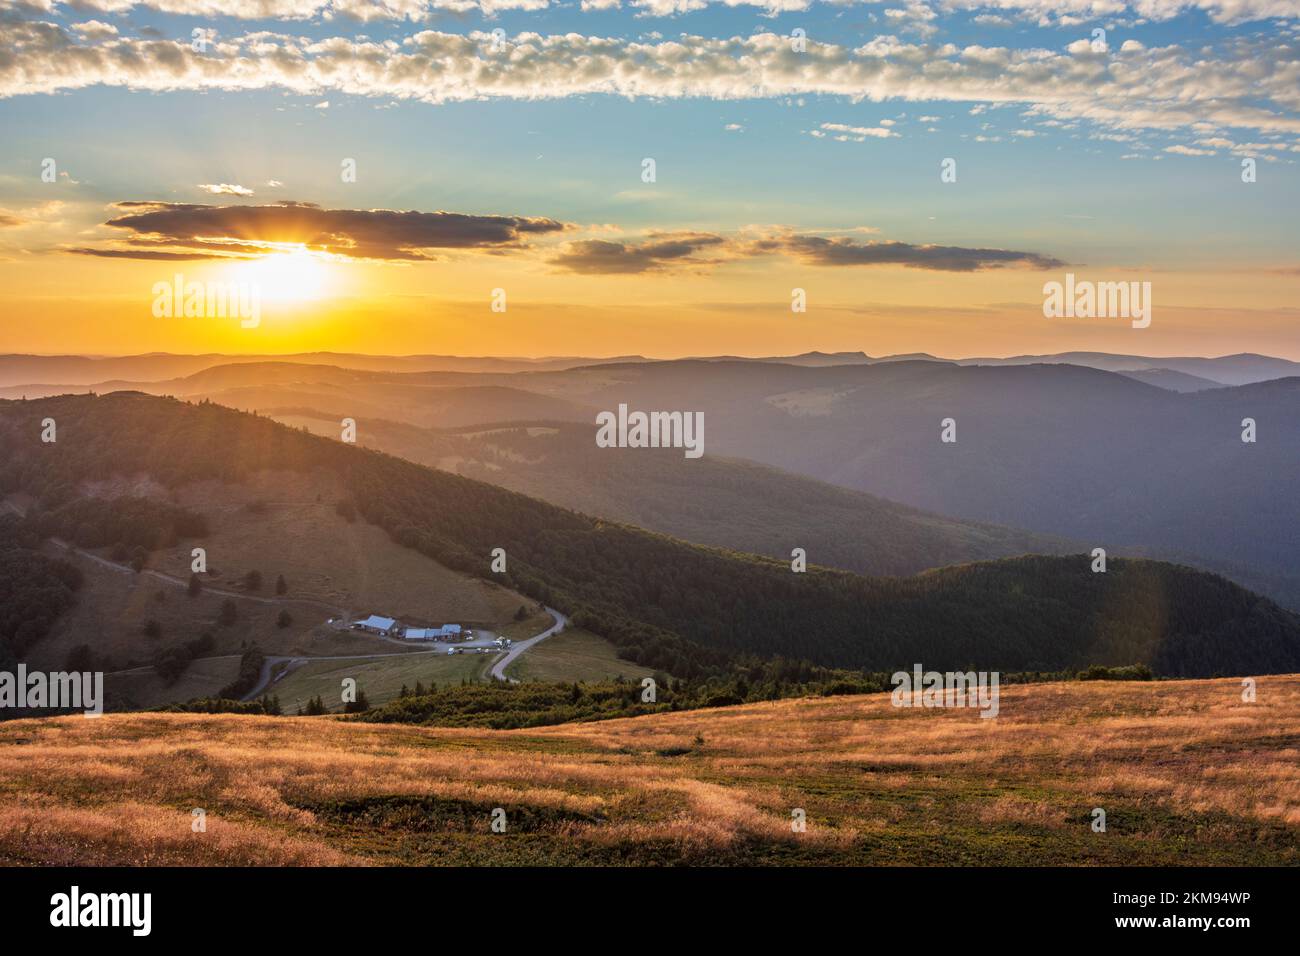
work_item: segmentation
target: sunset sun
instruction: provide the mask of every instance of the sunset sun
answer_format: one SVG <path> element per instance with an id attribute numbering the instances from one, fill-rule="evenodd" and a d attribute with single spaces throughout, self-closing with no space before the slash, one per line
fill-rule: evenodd
<path id="1" fill-rule="evenodd" d="M 236 267 L 239 281 L 250 283 L 258 289 L 264 301 L 292 303 L 315 301 L 325 297 L 330 289 L 330 272 L 326 257 L 302 248 L 274 253 Z"/>

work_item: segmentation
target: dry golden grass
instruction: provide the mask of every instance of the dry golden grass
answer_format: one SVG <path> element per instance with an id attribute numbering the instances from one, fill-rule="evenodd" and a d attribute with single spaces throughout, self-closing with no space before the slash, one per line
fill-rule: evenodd
<path id="1" fill-rule="evenodd" d="M 0 725 L 0 860 L 12 863 L 240 864 L 710 862 L 783 863 L 1300 863 L 1300 676 L 1259 678 L 1257 703 L 1242 703 L 1239 680 L 1035 685 L 1003 688 L 1000 717 L 982 721 L 974 711 L 894 710 L 887 695 L 798 700 L 521 731 L 452 730 L 356 723 L 331 719 L 149 714 L 13 722 Z M 494 806 L 507 809 L 508 833 L 491 834 L 487 821 Z M 1094 806 L 1107 810 L 1108 833 L 1094 833 L 1089 826 Z M 208 832 L 190 833 L 192 807 L 208 811 Z M 791 811 L 806 810 L 807 831 L 792 832 Z"/>

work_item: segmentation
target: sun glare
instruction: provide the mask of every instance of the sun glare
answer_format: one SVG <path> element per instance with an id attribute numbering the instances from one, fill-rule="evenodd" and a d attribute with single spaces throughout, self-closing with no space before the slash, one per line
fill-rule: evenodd
<path id="1" fill-rule="evenodd" d="M 329 274 L 324 257 L 303 249 L 274 253 L 240 266 L 240 278 L 258 288 L 263 301 L 300 302 L 319 300 L 327 293 Z"/>

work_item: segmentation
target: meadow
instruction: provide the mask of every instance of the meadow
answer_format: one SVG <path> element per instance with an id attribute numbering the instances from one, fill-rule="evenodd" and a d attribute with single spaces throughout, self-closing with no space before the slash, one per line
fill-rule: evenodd
<path id="1" fill-rule="evenodd" d="M 654 672 L 650 669 L 618 657 L 615 646 L 599 636 L 580 629 L 570 628 L 541 642 L 516 659 L 506 670 L 507 676 L 520 681 L 572 681 L 597 682 L 621 677 L 639 682 L 644 677 L 652 676 Z"/>
<path id="2" fill-rule="evenodd" d="M 143 713 L 8 722 L 0 726 L 0 860 L 6 864 L 257 865 L 412 864 L 848 864 L 967 865 L 1215 864 L 1296 865 L 1300 859 L 1300 676 L 1259 677 L 1257 701 L 1244 703 L 1237 679 L 1154 682 L 1084 682 L 1003 687 L 1000 717 L 982 721 L 974 711 L 893 709 L 887 695 L 809 698 L 516 731 L 365 724 L 346 719 Z M 496 807 L 506 811 L 507 831 L 495 834 L 489 823 Z M 193 808 L 206 811 L 206 832 L 192 832 Z M 1095 807 L 1106 810 L 1106 832 L 1092 829 Z M 792 828 L 795 810 L 805 812 L 805 832 Z"/>

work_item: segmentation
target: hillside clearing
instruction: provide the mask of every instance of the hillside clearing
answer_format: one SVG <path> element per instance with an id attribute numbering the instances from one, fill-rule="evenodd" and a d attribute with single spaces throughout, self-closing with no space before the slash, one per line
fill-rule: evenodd
<path id="1" fill-rule="evenodd" d="M 618 657 L 614 646 L 608 641 L 588 631 L 570 628 L 534 646 L 507 667 L 507 676 L 520 681 L 596 682 L 621 677 L 638 681 L 644 677 L 653 675 L 653 670 Z"/>
<path id="2" fill-rule="evenodd" d="M 341 711 L 341 681 L 346 678 L 354 678 L 358 691 L 364 691 L 370 704 L 379 705 L 397 697 L 403 684 L 412 689 L 418 680 L 428 688 L 431 682 L 440 685 L 480 679 L 488 663 L 497 656 L 471 653 L 455 654 L 414 653 L 377 659 L 311 661 L 291 670 L 287 676 L 266 688 L 263 693 L 278 697 L 285 714 L 293 714 L 312 697 L 320 696 L 327 710 Z"/>

